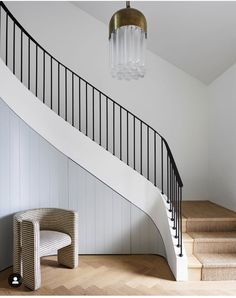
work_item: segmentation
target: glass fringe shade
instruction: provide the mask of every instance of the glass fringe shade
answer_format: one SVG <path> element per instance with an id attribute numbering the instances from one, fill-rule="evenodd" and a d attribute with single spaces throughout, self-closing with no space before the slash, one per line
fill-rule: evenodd
<path id="1" fill-rule="evenodd" d="M 112 77 L 117 78 L 121 80 L 124 79 L 126 80 L 137 79 L 145 76 L 145 61 L 146 39 L 146 35 L 144 31 L 140 27 L 132 25 L 126 25 L 118 28 L 112 32 L 109 42 L 110 59 L 111 73 Z"/>

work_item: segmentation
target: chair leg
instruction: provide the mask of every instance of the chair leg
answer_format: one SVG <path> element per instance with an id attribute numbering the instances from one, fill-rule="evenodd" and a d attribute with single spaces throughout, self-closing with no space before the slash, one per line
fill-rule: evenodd
<path id="1" fill-rule="evenodd" d="M 40 242 L 39 231 L 39 226 L 38 222 L 34 222 L 26 220 L 22 221 L 22 250 L 23 272 L 23 282 L 25 286 L 32 290 L 37 290 L 41 285 L 40 259 L 39 250 L 40 245 L 39 240 Z"/>
<path id="2" fill-rule="evenodd" d="M 70 245 L 68 246 L 67 246 L 58 250 L 58 263 L 70 268 L 76 268 L 78 265 L 78 253 L 74 245 Z"/>

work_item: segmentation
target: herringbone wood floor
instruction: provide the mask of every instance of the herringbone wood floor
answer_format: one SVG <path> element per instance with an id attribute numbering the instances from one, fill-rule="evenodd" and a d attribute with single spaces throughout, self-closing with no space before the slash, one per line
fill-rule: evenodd
<path id="1" fill-rule="evenodd" d="M 7 281 L 8 276 L 12 271 L 12 267 L 0 273 L 0 295 L 85 295 L 232 295 L 236 296 L 236 285 L 235 281 L 206 282 L 201 281 L 183 282 L 176 282 L 164 258 L 153 255 L 99 255 L 95 256 L 80 256 L 80 263 L 78 268 L 73 270 L 57 265 L 56 257 L 47 257 L 42 259 L 42 288 L 34 292 L 30 291 L 23 286 L 17 289 L 10 288 Z"/>

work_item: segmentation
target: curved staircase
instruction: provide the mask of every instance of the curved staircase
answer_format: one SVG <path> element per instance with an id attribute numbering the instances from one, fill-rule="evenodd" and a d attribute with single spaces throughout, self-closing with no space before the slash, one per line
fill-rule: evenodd
<path id="1" fill-rule="evenodd" d="M 169 145 L 163 136 L 141 119 L 74 72 L 44 49 L 22 26 L 11 13 L 3 2 L 0 2 L 0 55 L 2 59 L 0 63 L 0 96 L 7 105 L 34 130 L 65 155 L 88 171 L 143 211 L 149 216 L 160 231 L 165 246 L 167 259 L 173 273 L 177 280 L 187 280 L 187 267 L 185 251 L 182 244 L 182 192 L 183 184 Z"/>

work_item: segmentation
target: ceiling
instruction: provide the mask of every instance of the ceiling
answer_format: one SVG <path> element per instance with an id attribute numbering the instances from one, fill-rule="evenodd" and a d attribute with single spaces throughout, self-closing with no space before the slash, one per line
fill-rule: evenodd
<path id="1" fill-rule="evenodd" d="M 165 1 L 134 1 L 130 4 L 143 12 L 147 19 L 148 25 L 148 48 L 149 50 L 207 84 L 211 82 L 236 62 L 236 2 L 196 1 L 179 2 L 175 1 L 171 2 Z M 108 25 L 110 18 L 115 11 L 125 6 L 125 1 L 73 1 L 74 4 L 99 20 Z"/>

